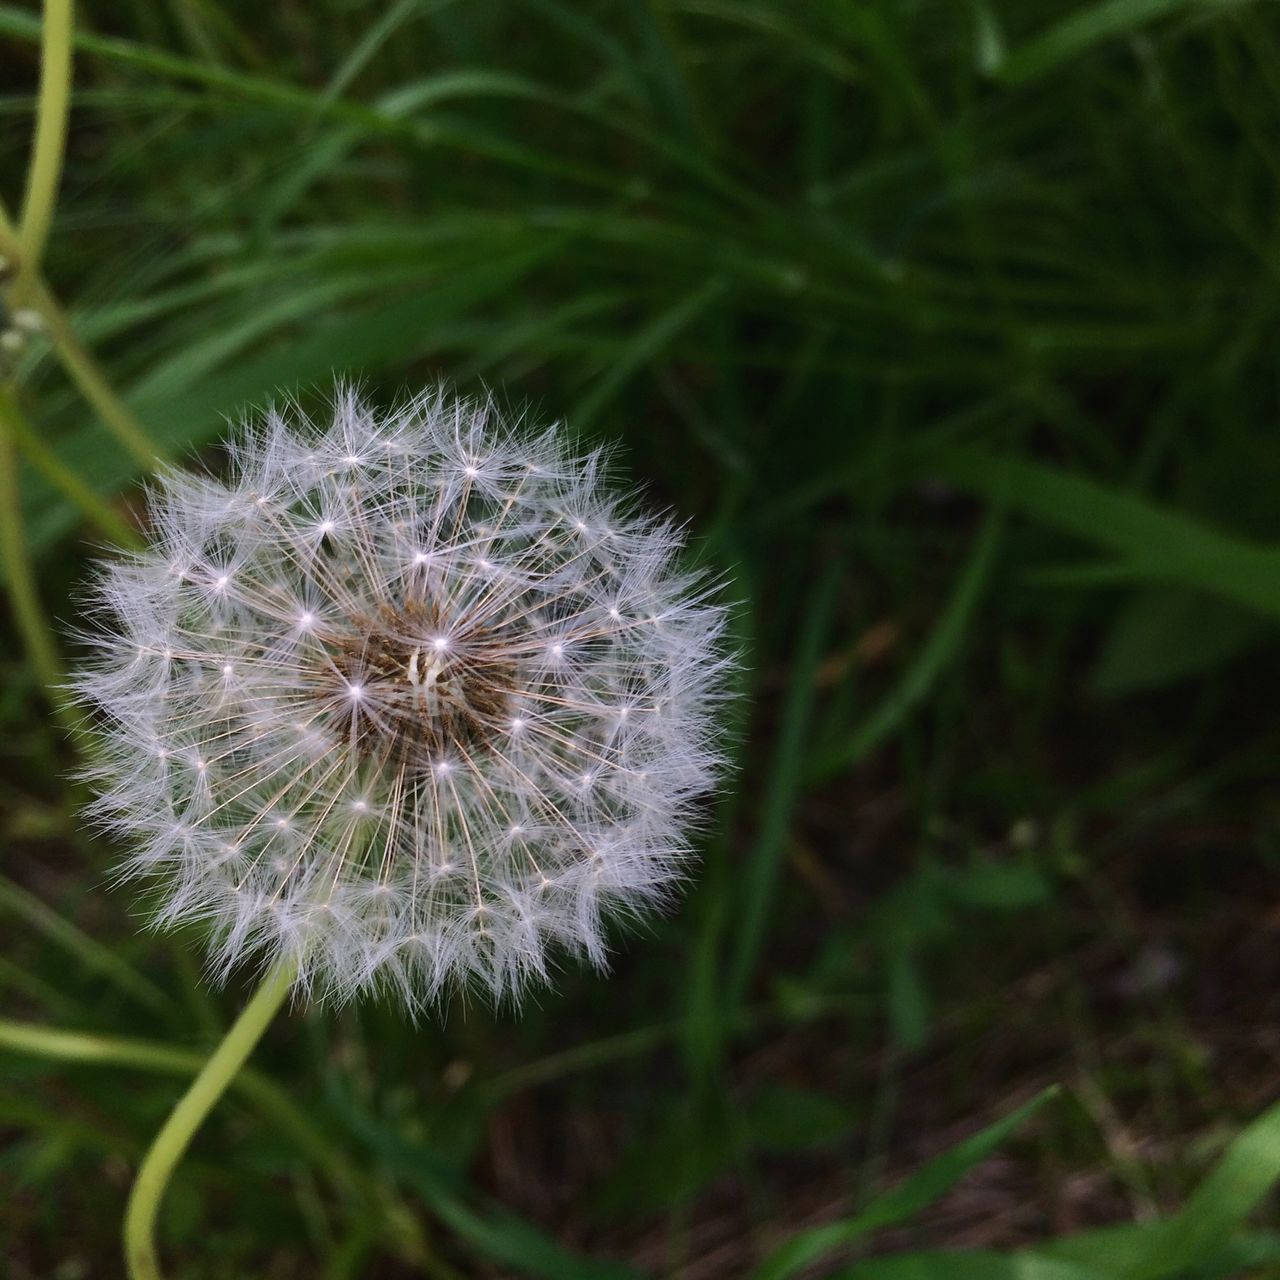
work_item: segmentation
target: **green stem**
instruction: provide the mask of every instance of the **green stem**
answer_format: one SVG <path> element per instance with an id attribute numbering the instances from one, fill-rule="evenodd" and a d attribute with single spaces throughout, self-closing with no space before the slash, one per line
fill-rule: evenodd
<path id="1" fill-rule="evenodd" d="M 432 1256 L 424 1234 L 410 1211 L 395 1195 L 349 1161 L 343 1152 L 288 1094 L 268 1078 L 247 1067 L 236 1075 L 231 1085 L 322 1170 L 340 1200 L 350 1206 L 349 1213 L 366 1222 L 371 1212 L 384 1220 L 397 1251 L 406 1261 L 433 1275 L 446 1275 L 443 1265 Z M 195 1076 L 207 1063 L 198 1052 L 138 1038 L 108 1036 L 46 1027 L 0 1018 L 0 1048 L 52 1061 L 127 1068 L 153 1073 Z"/>
<path id="2" fill-rule="evenodd" d="M 0 1018 L 0 1048 L 52 1061 L 130 1068 L 152 1073 L 195 1076 L 207 1061 L 197 1052 L 137 1038 L 108 1036 L 39 1026 Z M 246 1067 L 236 1078 L 233 1086 L 279 1129 L 287 1134 L 324 1172 L 340 1195 L 364 1194 L 359 1187 L 361 1175 L 283 1091 L 267 1078 Z"/>
<path id="3" fill-rule="evenodd" d="M 110 381 L 88 350 L 80 343 L 64 310 L 44 282 L 38 271 L 29 269 L 23 272 L 21 281 L 31 307 L 39 313 L 44 323 L 45 332 L 67 374 L 113 436 L 146 470 L 150 470 L 163 453 L 149 438 L 145 429 L 112 388 Z M 22 255 L 18 235 L 2 204 L 0 204 L 0 254 L 18 261 Z"/>
<path id="4" fill-rule="evenodd" d="M 283 963 L 271 970 L 157 1134 L 140 1167 L 129 1198 L 124 1221 L 123 1235 L 126 1264 L 130 1280 L 161 1280 L 155 1243 L 155 1226 L 160 1203 L 174 1169 L 206 1116 L 234 1079 L 288 995 L 297 973 L 296 963 Z"/>
<path id="5" fill-rule="evenodd" d="M 43 441 L 16 404 L 11 404 L 7 429 L 27 460 L 63 494 L 101 534 L 118 546 L 134 550 L 141 549 L 145 542 L 138 530 L 117 514 L 115 510 L 59 458 L 55 452 Z"/>
<path id="6" fill-rule="evenodd" d="M 33 666 L 54 704 L 59 718 L 70 731 L 76 730 L 75 718 L 62 695 L 64 677 L 52 634 L 40 602 L 24 533 L 18 470 L 19 461 L 14 444 L 17 433 L 13 424 L 20 416 L 11 385 L 0 383 L 0 562 L 4 566 L 14 618 Z"/>
<path id="7" fill-rule="evenodd" d="M 14 260 L 18 273 L 11 300 L 15 305 L 28 301 L 42 317 L 54 348 L 71 378 L 117 440 L 149 470 L 158 455 L 140 424 L 115 393 L 109 381 L 86 350 L 79 344 L 62 310 L 43 282 L 40 269 L 51 226 L 64 161 L 72 78 L 72 50 L 74 31 L 74 0 L 45 0 L 41 39 L 41 73 L 35 130 L 19 229 L 15 229 L 0 205 L 0 254 Z"/>
<path id="8" fill-rule="evenodd" d="M 8 1019 L 0 1019 L 0 1048 L 54 1061 L 130 1067 L 150 1072 L 180 1074 L 194 1074 L 204 1063 L 197 1053 L 146 1040 L 50 1028 Z"/>
<path id="9" fill-rule="evenodd" d="M 134 457 L 144 470 L 149 471 L 166 456 L 161 447 L 153 443 L 139 420 L 120 398 L 101 366 L 77 338 L 65 313 L 47 289 L 37 279 L 32 300 L 45 322 L 45 331 L 69 377 L 115 439 Z"/>
<path id="10" fill-rule="evenodd" d="M 22 252 L 15 294 L 17 301 L 26 295 L 26 280 L 38 272 L 51 226 L 63 165 L 72 79 L 73 0 L 45 0 L 41 48 L 41 70 L 32 153 L 20 221 Z"/>

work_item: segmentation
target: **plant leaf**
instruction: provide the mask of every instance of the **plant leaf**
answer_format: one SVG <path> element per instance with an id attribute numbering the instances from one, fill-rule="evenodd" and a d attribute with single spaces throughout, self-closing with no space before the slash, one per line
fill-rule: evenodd
<path id="1" fill-rule="evenodd" d="M 1116 553 L 1136 575 L 1202 590 L 1280 619 L 1280 548 L 1255 543 L 1212 529 L 1190 516 L 1163 508 L 1134 494 L 1110 488 L 1082 475 L 1066 472 L 1049 465 L 969 447 L 945 447 L 929 454 L 928 470 L 964 488 L 1001 501 L 1037 519 Z"/>
<path id="2" fill-rule="evenodd" d="M 997 69 L 997 77 L 1009 84 L 1023 84 L 1037 79 L 1102 42 L 1131 34 L 1150 23 L 1184 10 L 1210 11 L 1223 8 L 1223 0 L 1105 0 L 1080 8 L 1042 34 L 1007 56 Z"/>
<path id="3" fill-rule="evenodd" d="M 1153 589 L 1134 594 L 1114 622 L 1091 676 L 1091 687 L 1101 697 L 1114 697 L 1168 686 L 1208 671 L 1236 657 L 1268 635 L 1267 623 L 1256 615 L 1198 593 L 1174 589 Z"/>
<path id="4" fill-rule="evenodd" d="M 989 1155 L 1032 1114 L 1058 1093 L 1056 1086 L 1048 1088 L 1017 1109 L 932 1160 L 873 1201 L 852 1218 L 802 1232 L 774 1251 L 755 1272 L 752 1280 L 780 1280 L 795 1275 L 821 1257 L 854 1242 L 873 1231 L 910 1219 L 950 1189 L 967 1171 Z"/>

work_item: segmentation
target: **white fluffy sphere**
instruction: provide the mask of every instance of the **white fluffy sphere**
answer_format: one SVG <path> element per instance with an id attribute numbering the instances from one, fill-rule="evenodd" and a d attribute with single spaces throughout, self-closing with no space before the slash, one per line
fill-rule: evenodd
<path id="1" fill-rule="evenodd" d="M 556 945 L 603 963 L 602 917 L 659 903 L 683 872 L 694 805 L 721 768 L 719 703 L 729 662 L 721 640 L 726 614 L 703 576 L 677 566 L 683 538 L 670 523 L 640 514 L 603 483 L 600 454 L 574 455 L 554 430 L 535 435 L 496 420 L 494 408 L 434 390 L 381 417 L 343 388 L 327 427 L 273 413 L 232 438 L 227 479 L 170 472 L 154 495 L 148 548 L 104 568 L 95 596 L 92 655 L 75 680 L 99 732 L 93 816 L 135 849 L 123 873 L 156 878 L 165 893 L 159 922 L 209 921 L 221 973 L 245 958 L 295 960 L 302 989 L 340 999 L 382 983 L 417 1009 L 454 985 L 476 983 L 497 997 L 518 995 L 529 979 L 545 977 Z"/>

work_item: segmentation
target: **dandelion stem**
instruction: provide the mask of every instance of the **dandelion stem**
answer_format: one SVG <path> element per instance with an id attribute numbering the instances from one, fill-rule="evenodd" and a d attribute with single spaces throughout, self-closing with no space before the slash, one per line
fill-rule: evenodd
<path id="1" fill-rule="evenodd" d="M 142 1161 L 126 1207 L 123 1234 L 126 1263 L 130 1280 L 161 1280 L 155 1241 L 155 1226 L 160 1204 L 173 1171 L 207 1115 L 237 1075 L 289 993 L 298 969 L 291 961 L 273 968 L 170 1114 Z"/>
<path id="2" fill-rule="evenodd" d="M 41 47 L 41 70 L 32 153 L 20 220 L 22 254 L 15 293 L 20 299 L 26 295 L 27 282 L 38 270 L 51 226 L 63 166 L 72 77 L 73 0 L 45 0 Z"/>
<path id="3" fill-rule="evenodd" d="M 345 1154 L 296 1102 L 273 1081 L 246 1066 L 229 1083 L 269 1121 L 292 1140 L 326 1176 L 336 1195 L 350 1206 L 350 1212 L 366 1223 L 370 1210 L 381 1215 L 399 1255 L 428 1274 L 440 1276 L 450 1274 L 444 1264 L 432 1256 L 427 1239 L 409 1208 L 387 1187 L 349 1161 Z M 0 1018 L 0 1049 L 54 1061 L 120 1067 L 155 1073 L 195 1076 L 206 1064 L 198 1052 L 154 1041 L 51 1028 Z"/>

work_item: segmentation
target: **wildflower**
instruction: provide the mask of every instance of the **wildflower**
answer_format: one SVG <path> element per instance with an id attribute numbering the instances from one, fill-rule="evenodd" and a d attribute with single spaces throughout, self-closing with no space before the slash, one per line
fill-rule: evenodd
<path id="1" fill-rule="evenodd" d="M 168 472 L 153 497 L 150 541 L 143 553 L 104 567 L 97 589 L 93 654 L 75 681 L 101 732 L 94 818 L 135 847 L 121 873 L 152 878 L 163 890 L 158 923 L 208 922 L 220 975 L 247 957 L 292 965 L 300 988 L 338 1001 L 373 986 L 390 987 L 415 1009 L 468 982 L 503 998 L 546 976 L 556 947 L 605 962 L 604 919 L 663 904 L 684 871 L 689 823 L 720 767 L 718 707 L 729 662 L 721 642 L 726 613 L 704 575 L 678 567 L 682 533 L 608 489 L 601 452 L 575 456 L 555 429 L 536 434 L 498 420 L 492 406 L 430 390 L 384 417 L 341 388 L 327 427 L 273 413 L 231 438 L 227 478 Z"/>

